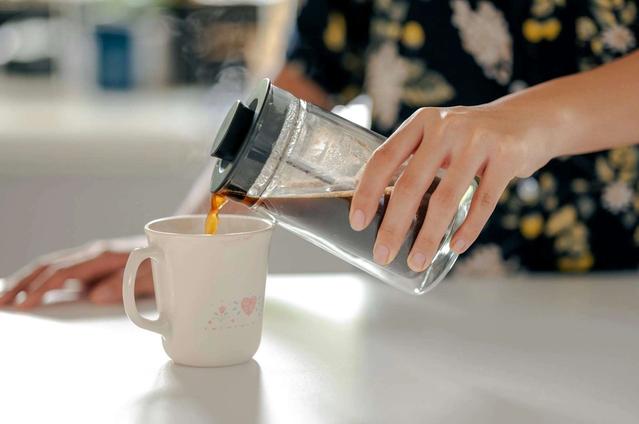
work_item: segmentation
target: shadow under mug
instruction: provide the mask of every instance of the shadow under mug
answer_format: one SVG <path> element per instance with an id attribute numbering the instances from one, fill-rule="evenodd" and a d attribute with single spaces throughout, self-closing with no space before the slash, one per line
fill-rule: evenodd
<path id="1" fill-rule="evenodd" d="M 239 215 L 221 215 L 217 235 L 203 234 L 205 217 L 201 214 L 158 219 L 146 224 L 145 229 L 149 247 L 135 249 L 130 255 L 124 272 L 123 293 L 125 311 L 130 320 L 139 327 L 162 335 L 164 350 L 176 363 L 193 366 L 208 367 L 233 365 L 249 361 L 258 349 L 261 338 L 265 283 L 267 274 L 268 254 L 274 222 L 262 218 Z M 158 318 L 151 320 L 139 315 L 134 296 L 137 269 L 146 258 L 151 258 Z"/>

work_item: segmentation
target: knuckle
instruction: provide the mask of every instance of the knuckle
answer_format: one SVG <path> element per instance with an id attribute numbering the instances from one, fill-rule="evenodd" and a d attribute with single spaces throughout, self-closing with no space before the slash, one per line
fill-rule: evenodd
<path id="1" fill-rule="evenodd" d="M 440 209 L 444 209 L 453 205 L 455 202 L 453 189 L 451 187 L 444 185 L 440 185 L 435 191 L 431 199 L 431 203 L 428 208 Z"/>
<path id="2" fill-rule="evenodd" d="M 454 113 L 450 112 L 445 115 L 441 121 L 441 128 L 443 132 L 456 134 L 464 130 L 466 126 L 466 121 L 461 115 Z"/>
<path id="3" fill-rule="evenodd" d="M 483 208 L 492 208 L 492 207 L 496 202 L 496 196 L 492 195 L 494 194 L 490 192 L 484 192 L 479 195 L 478 203 L 479 201 L 479 206 Z"/>
<path id="4" fill-rule="evenodd" d="M 393 190 L 396 195 L 403 198 L 415 198 L 419 196 L 421 191 L 420 185 L 420 181 L 414 176 L 410 174 L 404 174 L 398 181 Z"/>
<path id="5" fill-rule="evenodd" d="M 418 109 L 417 109 L 413 116 L 418 116 L 421 118 L 426 118 L 432 116 L 432 115 L 437 113 L 437 108 L 431 107 L 422 107 Z"/>
<path id="6" fill-rule="evenodd" d="M 479 150 L 483 150 L 487 148 L 492 144 L 491 141 L 493 139 L 484 129 L 480 128 L 475 128 L 470 136 L 467 140 L 467 145 L 471 152 L 475 152 Z"/>

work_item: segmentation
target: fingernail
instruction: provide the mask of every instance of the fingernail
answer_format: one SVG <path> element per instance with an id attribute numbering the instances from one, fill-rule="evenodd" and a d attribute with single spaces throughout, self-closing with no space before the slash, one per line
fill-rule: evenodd
<path id="1" fill-rule="evenodd" d="M 389 250 L 386 246 L 382 245 L 376 245 L 373 253 L 375 262 L 381 265 L 386 265 L 388 261 L 389 255 Z"/>
<path id="2" fill-rule="evenodd" d="M 463 253 L 463 251 L 466 245 L 466 241 L 460 239 L 455 241 L 452 247 L 452 249 L 455 253 L 459 254 Z"/>
<path id="3" fill-rule="evenodd" d="M 424 270 L 426 266 L 426 258 L 424 254 L 420 252 L 418 252 L 413 254 L 409 257 L 408 264 L 411 269 L 416 272 L 420 272 Z"/>
<path id="4" fill-rule="evenodd" d="M 356 231 L 360 231 L 364 229 L 365 223 L 365 216 L 362 210 L 358 209 L 357 208 L 352 215 L 351 220 L 351 225 L 352 229 Z"/>

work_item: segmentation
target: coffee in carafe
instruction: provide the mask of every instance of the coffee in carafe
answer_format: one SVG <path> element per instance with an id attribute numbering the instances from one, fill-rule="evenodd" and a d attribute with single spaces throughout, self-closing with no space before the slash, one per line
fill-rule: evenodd
<path id="1" fill-rule="evenodd" d="M 389 185 L 372 222 L 363 232 L 352 231 L 349 222 L 349 209 L 359 176 L 371 155 L 385 140 L 382 136 L 295 97 L 264 80 L 252 96 L 245 102 L 237 101 L 227 115 L 216 137 L 211 154 L 216 160 L 211 183 L 211 191 L 246 204 L 271 215 L 279 225 L 389 284 L 411 294 L 422 294 L 440 282 L 455 262 L 457 254 L 450 249 L 450 239 L 467 215 L 477 185 L 474 180 L 463 196 L 438 250 L 429 267 L 421 273 L 413 272 L 407 265 L 407 257 L 425 218 L 431 194 L 436 190 L 439 179 L 435 180 L 422 200 L 407 237 L 394 261 L 385 267 L 374 263 L 372 252 L 376 236 L 392 191 L 393 180 Z"/>

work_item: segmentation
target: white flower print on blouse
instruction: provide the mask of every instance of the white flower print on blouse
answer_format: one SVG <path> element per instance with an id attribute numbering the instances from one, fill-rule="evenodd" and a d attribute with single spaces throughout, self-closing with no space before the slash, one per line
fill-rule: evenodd
<path id="1" fill-rule="evenodd" d="M 603 43 L 608 49 L 616 53 L 626 53 L 635 46 L 636 41 L 632 32 L 626 27 L 618 25 L 614 25 L 604 30 L 601 35 Z"/>
<path id="2" fill-rule="evenodd" d="M 463 276 L 482 277 L 498 277 L 510 275 L 516 272 L 518 268 L 516 261 L 512 260 L 504 261 L 500 247 L 494 244 L 476 246 L 470 253 L 462 257 L 453 269 L 455 277 Z"/>
<path id="3" fill-rule="evenodd" d="M 620 181 L 616 181 L 609 184 L 604 188 L 602 195 L 602 202 L 605 208 L 614 213 L 620 212 L 628 208 L 632 200 L 633 194 L 632 189 L 624 182 Z"/>
<path id="4" fill-rule="evenodd" d="M 486 1 L 479 1 L 476 10 L 472 9 L 467 0 L 452 0 L 450 4 L 453 11 L 452 22 L 459 30 L 464 50 L 471 54 L 483 71 L 486 77 L 493 79 L 502 85 L 508 84 L 511 78 L 513 57 L 512 48 L 512 41 L 504 15 L 490 3 Z"/>
<path id="5" fill-rule="evenodd" d="M 369 56 L 367 66 L 366 89 L 374 104 L 373 115 L 378 125 L 383 128 L 390 129 L 396 122 L 398 117 L 401 98 L 404 84 L 408 76 L 408 65 L 405 59 L 399 56 L 397 45 L 392 42 L 384 42 L 380 48 Z"/>

